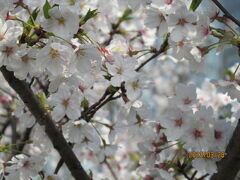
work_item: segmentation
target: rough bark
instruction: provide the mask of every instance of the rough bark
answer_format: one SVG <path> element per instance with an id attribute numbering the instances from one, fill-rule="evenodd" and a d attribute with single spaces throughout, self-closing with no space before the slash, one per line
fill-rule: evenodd
<path id="1" fill-rule="evenodd" d="M 240 169 L 240 122 L 238 122 L 236 129 L 235 129 L 231 139 L 226 149 L 226 156 L 217 163 L 218 171 L 218 172 L 211 177 L 211 180 L 234 180 L 237 175 L 237 174 Z"/>
<path id="2" fill-rule="evenodd" d="M 36 98 L 34 94 L 27 83 L 16 78 L 14 76 L 13 72 L 8 71 L 5 67 L 1 67 L 0 69 L 4 77 L 9 84 L 16 92 L 20 97 L 25 104 L 36 119 L 36 120 L 40 125 L 45 126 L 45 132 L 48 136 L 52 143 L 54 147 L 58 152 L 63 159 L 68 168 L 72 175 L 76 180 L 89 180 L 91 179 L 85 171 L 81 165 L 81 164 L 63 136 L 57 128 L 48 112 L 45 110 Z"/>

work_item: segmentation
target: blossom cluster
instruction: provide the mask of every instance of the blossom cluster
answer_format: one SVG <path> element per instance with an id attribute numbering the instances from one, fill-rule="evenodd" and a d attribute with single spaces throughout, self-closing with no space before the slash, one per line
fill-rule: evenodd
<path id="1" fill-rule="evenodd" d="M 190 169 L 187 173 L 192 173 L 191 169 L 196 169 L 199 177 L 217 173 L 216 163 L 221 159 L 192 159 L 187 157 L 187 152 L 225 152 L 227 146 L 240 117 L 239 82 L 238 63 L 229 69 L 225 80 L 213 80 L 205 79 L 201 85 L 197 86 L 193 83 L 191 72 L 204 73 L 206 62 L 205 55 L 215 48 L 218 55 L 227 47 L 239 45 L 239 33 L 235 24 L 229 19 L 221 15 L 220 10 L 213 4 L 209 4 L 210 9 L 193 11 L 188 0 L 112 0 L 106 5 L 106 0 L 8 0 L 4 3 L 0 2 L 0 67 L 12 72 L 17 79 L 27 83 L 46 112 L 50 115 L 58 129 L 72 148 L 73 151 L 86 169 L 87 173 L 95 179 L 125 179 L 164 180 L 177 179 L 183 171 L 182 167 L 189 165 Z M 3 125 L 0 149 L 5 154 L 1 158 L 1 179 L 14 180 L 27 180 L 33 178 L 59 180 L 72 178 L 66 171 L 56 168 L 58 158 L 51 141 L 44 131 L 45 127 L 40 125 L 20 97 L 12 90 L 1 75 L 0 99 L 1 103 L 0 121 Z M 215 26 L 216 20 L 225 25 L 224 29 Z M 210 44 L 211 37 L 217 38 L 217 43 Z M 54 163 L 49 163 L 52 158 Z"/>

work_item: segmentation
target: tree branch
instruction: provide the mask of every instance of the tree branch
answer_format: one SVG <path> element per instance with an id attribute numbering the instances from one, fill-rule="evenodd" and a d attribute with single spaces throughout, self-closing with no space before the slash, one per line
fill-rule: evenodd
<path id="1" fill-rule="evenodd" d="M 208 173 L 204 175 L 197 179 L 198 180 L 204 180 L 205 176 L 206 177 L 210 175 Z"/>
<path id="2" fill-rule="evenodd" d="M 10 119 L 5 120 L 7 121 L 2 125 L 2 128 L 0 132 L 0 136 L 2 136 L 5 132 L 5 131 L 11 123 Z"/>
<path id="3" fill-rule="evenodd" d="M 224 13 L 225 17 L 229 18 L 230 19 L 236 24 L 240 27 L 240 21 L 236 19 L 233 15 L 230 14 L 232 13 L 227 12 L 229 11 L 225 9 L 221 3 L 220 4 L 218 0 L 212 0 L 213 3 Z"/>
<path id="4" fill-rule="evenodd" d="M 237 174 L 240 169 L 240 121 L 238 121 L 237 127 L 236 127 L 232 136 L 226 149 L 226 156 L 217 163 L 218 171 L 218 172 L 211 177 L 211 180 L 234 180 Z"/>
<path id="5" fill-rule="evenodd" d="M 235 129 L 231 139 L 226 149 L 226 153 L 227 155 L 217 163 L 218 171 L 218 172 L 211 177 L 211 180 L 226 180 L 226 179 L 230 180 L 234 180 L 237 174 L 240 169 L 240 126 L 240 122 L 238 122 L 236 129 Z M 212 0 L 213 3 L 224 13 L 225 17 L 229 18 L 230 19 L 236 24 L 240 27 L 240 21 L 238 20 L 228 12 L 218 0 Z"/>
<path id="6" fill-rule="evenodd" d="M 57 150 L 67 166 L 73 177 L 77 180 L 90 180 L 90 178 L 81 165 L 75 154 L 73 152 L 71 148 L 68 144 L 63 136 L 59 131 L 55 125 L 50 115 L 49 115 L 38 101 L 26 82 L 15 78 L 13 72 L 8 71 L 5 67 L 1 67 L 0 69 L 4 77 L 9 84 L 18 94 L 35 118 L 40 125 L 45 126 L 45 132 L 48 136 L 52 143 L 55 149 Z"/>
<path id="7" fill-rule="evenodd" d="M 11 143 L 13 144 L 17 144 L 17 124 L 16 119 L 17 121 L 16 117 L 12 116 L 11 112 L 9 115 L 9 116 L 11 123 L 12 134 L 11 137 Z M 12 153 L 13 155 L 17 153 L 13 150 L 17 150 L 17 148 L 18 147 L 14 146 L 12 148 Z"/>
<path id="8" fill-rule="evenodd" d="M 103 163 L 105 163 L 105 164 L 108 168 L 114 179 L 114 180 L 118 180 L 117 176 L 112 167 L 108 162 L 106 158 Z"/>
<path id="9" fill-rule="evenodd" d="M 21 141 L 21 142 L 25 142 L 30 140 L 30 135 L 32 131 L 32 129 L 33 127 L 29 128 L 27 128 L 25 132 L 22 140 Z M 20 151 L 23 151 L 26 144 L 24 143 L 23 143 L 19 145 L 18 150 L 18 151 L 22 152 Z"/>
<path id="10" fill-rule="evenodd" d="M 110 37 L 104 42 L 103 43 L 104 46 L 108 46 L 112 40 L 114 35 L 119 33 L 119 30 L 118 29 L 120 25 L 120 21 L 116 24 L 112 24 L 112 31 L 108 34 L 110 34 Z"/>
<path id="11" fill-rule="evenodd" d="M 109 102 L 116 99 L 122 97 L 120 96 L 113 97 L 117 91 L 110 92 L 109 87 L 105 90 L 105 91 L 101 98 L 95 103 L 91 106 L 85 110 L 81 112 L 81 117 L 78 119 L 82 119 L 82 117 L 85 121 L 89 122 L 91 119 L 100 108 Z"/>
<path id="12" fill-rule="evenodd" d="M 152 60 L 158 56 L 162 53 L 165 52 L 168 46 L 168 42 L 169 34 L 168 34 L 161 46 L 160 49 L 149 58 L 141 64 L 140 64 L 138 68 L 136 68 L 137 73 L 143 66 L 144 66 Z"/>
<path id="13" fill-rule="evenodd" d="M 125 93 L 123 92 L 122 92 L 123 94 L 115 97 L 113 97 L 117 91 L 111 92 L 110 93 L 109 86 L 105 91 L 102 97 L 94 104 L 88 108 L 86 110 L 82 111 L 80 119 L 82 118 L 88 122 L 91 120 L 91 119 L 100 108 L 109 102 L 116 99 L 120 98 Z M 168 46 L 168 42 L 169 34 L 168 34 L 161 46 L 159 50 L 157 51 L 149 58 L 144 62 L 138 66 L 135 70 L 136 71 L 138 72 L 142 68 L 148 63 L 155 58 L 167 50 Z M 119 90 L 119 86 L 118 89 L 116 90 Z"/>

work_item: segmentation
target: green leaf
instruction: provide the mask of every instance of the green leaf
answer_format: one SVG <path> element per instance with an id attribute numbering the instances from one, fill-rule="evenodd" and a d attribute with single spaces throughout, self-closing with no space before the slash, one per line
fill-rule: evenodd
<path id="1" fill-rule="evenodd" d="M 120 89 L 111 85 L 108 87 L 109 92 L 112 93 L 116 92 Z"/>
<path id="2" fill-rule="evenodd" d="M 192 2 L 190 6 L 190 10 L 195 11 L 201 3 L 203 1 L 201 0 L 192 0 Z"/>
<path id="3" fill-rule="evenodd" d="M 50 18 L 49 11 L 52 7 L 51 6 L 48 1 L 49 0 L 46 0 L 45 5 L 44 3 L 43 10 L 44 16 L 47 20 L 48 19 Z"/>
<path id="4" fill-rule="evenodd" d="M 85 98 L 84 98 L 81 103 L 81 106 L 84 108 L 88 108 L 89 107 L 89 103 L 87 99 Z"/>
<path id="5" fill-rule="evenodd" d="M 0 145 L 0 152 L 8 152 L 9 150 L 8 146 L 6 145 Z"/>
<path id="6" fill-rule="evenodd" d="M 227 69 L 224 69 L 225 74 L 229 76 L 231 80 L 234 80 L 235 79 L 235 75 L 234 74 L 231 70 Z"/>
<path id="7" fill-rule="evenodd" d="M 129 156 L 131 160 L 137 163 L 140 161 L 140 157 L 138 153 L 132 152 L 134 153 L 130 153 Z"/>
<path id="8" fill-rule="evenodd" d="M 34 10 L 31 15 L 32 16 L 35 21 L 37 17 L 39 12 L 41 11 L 39 10 L 41 9 L 38 8 L 34 9 Z"/>
<path id="9" fill-rule="evenodd" d="M 22 22 L 24 30 L 23 30 L 25 34 L 28 34 L 30 32 L 31 28 L 31 27 L 28 23 L 24 22 Z"/>
<path id="10" fill-rule="evenodd" d="M 47 99 L 44 93 L 40 93 L 36 94 L 36 97 L 40 103 L 45 109 L 49 109 L 49 105 L 47 103 Z"/>
<path id="11" fill-rule="evenodd" d="M 37 7 L 32 13 L 27 22 L 28 23 L 23 23 L 23 26 L 29 33 L 32 28 L 33 27 L 29 25 L 33 25 L 34 27 L 35 23 L 34 21 L 36 20 L 36 19 L 38 15 L 38 14 L 40 11 Z"/>
<path id="12" fill-rule="evenodd" d="M 97 9 L 92 10 L 90 9 L 89 9 L 86 15 L 82 17 L 80 21 L 80 25 L 81 25 L 85 24 L 88 20 L 94 17 L 98 14 Z"/>
<path id="13" fill-rule="evenodd" d="M 132 19 L 133 18 L 129 16 L 133 13 L 132 9 L 129 9 L 129 8 L 125 10 L 121 18 L 120 17 L 120 22 L 127 21 Z"/>

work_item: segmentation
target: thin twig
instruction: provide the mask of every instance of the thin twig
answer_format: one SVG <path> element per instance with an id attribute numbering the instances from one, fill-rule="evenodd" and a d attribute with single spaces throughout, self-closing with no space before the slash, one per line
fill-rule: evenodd
<path id="1" fill-rule="evenodd" d="M 181 173 L 187 180 L 191 180 L 191 179 L 184 170 L 180 170 L 179 173 Z"/>
<path id="2" fill-rule="evenodd" d="M 61 158 L 58 162 L 58 163 L 55 169 L 54 174 L 57 174 L 58 172 L 61 168 L 64 163 L 63 159 Z"/>
<path id="3" fill-rule="evenodd" d="M 25 142 L 30 140 L 30 135 L 32 131 L 33 127 L 29 128 L 27 128 L 25 132 L 22 140 L 20 141 Z M 18 148 L 18 151 L 23 151 L 24 148 L 26 144 L 22 143 L 24 144 L 20 144 Z"/>
<path id="4" fill-rule="evenodd" d="M 12 144 L 16 144 L 17 142 L 17 128 L 16 117 L 15 117 L 10 114 L 9 117 L 10 115 L 9 119 L 10 117 L 11 124 L 11 128 L 12 132 L 11 141 Z M 15 152 L 13 151 L 18 149 L 17 148 L 16 146 L 12 146 L 12 153 L 13 155 L 17 153 Z"/>
<path id="5" fill-rule="evenodd" d="M 122 97 L 120 96 L 112 97 L 115 95 L 116 91 L 111 92 L 108 87 L 105 91 L 101 98 L 98 101 L 88 108 L 86 110 L 82 111 L 81 115 L 79 119 L 83 119 L 88 122 L 91 120 L 91 119 L 100 108 L 109 102 L 116 99 Z M 117 90 L 119 89 L 118 87 Z"/>
<path id="6" fill-rule="evenodd" d="M 49 92 L 48 93 L 48 88 L 41 82 L 42 81 L 38 79 L 40 78 L 35 78 L 41 89 L 42 89 L 46 96 L 48 96 Z"/>
<path id="7" fill-rule="evenodd" d="M 55 169 L 54 174 L 57 174 L 63 165 L 64 163 L 63 157 L 62 159 L 61 157 Z M 72 149 L 74 145 L 73 143 L 67 143 L 69 144 Z"/>
<path id="8" fill-rule="evenodd" d="M 206 174 L 201 177 L 196 180 L 202 180 L 206 177 L 210 175 L 208 174 Z"/>
<path id="9" fill-rule="evenodd" d="M 182 165 L 180 161 L 178 161 L 177 166 L 178 167 L 177 171 L 184 176 L 187 180 L 191 180 L 191 179 L 185 171 L 186 166 L 187 165 L 183 163 Z"/>
<path id="10" fill-rule="evenodd" d="M 212 176 L 211 179 L 212 180 L 234 180 L 238 173 L 240 168 L 240 126 L 240 122 L 239 119 L 236 127 L 228 144 L 225 153 L 226 151 L 226 156 L 219 161 L 217 163 L 217 173 Z"/>
<path id="11" fill-rule="evenodd" d="M 105 163 L 111 173 L 114 179 L 114 180 L 118 180 L 117 176 L 110 164 L 108 162 L 106 158 L 104 161 L 104 165 Z"/>
<path id="12" fill-rule="evenodd" d="M 193 180 L 194 180 L 195 177 L 197 173 L 197 170 L 195 170 L 190 179 Z"/>
<path id="13" fill-rule="evenodd" d="M 233 15 L 230 14 L 232 13 L 227 12 L 229 11 L 225 9 L 221 3 L 217 0 L 212 0 L 212 2 L 226 15 L 224 16 L 230 19 L 236 24 L 240 27 L 240 21 L 236 19 Z"/>
<path id="14" fill-rule="evenodd" d="M 121 18 L 120 18 L 116 24 L 112 24 L 111 27 L 112 25 L 112 29 L 110 33 L 109 32 L 110 36 L 109 39 L 108 39 L 104 42 L 103 43 L 104 46 L 108 46 L 112 40 L 114 35 L 120 33 L 118 27 L 119 29 L 120 24 L 122 23 Z"/>
<path id="15" fill-rule="evenodd" d="M 8 120 L 4 123 L 2 128 L 0 132 L 0 136 L 2 136 L 7 128 L 10 124 L 11 123 L 10 119 L 6 119 Z"/>
<path id="16" fill-rule="evenodd" d="M 141 64 L 140 64 L 138 68 L 136 68 L 137 73 L 143 66 L 144 66 L 152 60 L 158 56 L 162 53 L 166 51 L 168 46 L 168 40 L 169 36 L 168 34 L 164 41 L 159 50 L 149 58 Z"/>
<path id="17" fill-rule="evenodd" d="M 88 108 L 86 110 L 82 111 L 81 116 L 79 119 L 85 119 L 88 123 L 91 119 L 100 108 L 106 104 L 111 101 L 119 98 L 123 96 L 122 95 L 124 96 L 124 92 L 122 92 L 122 94 L 115 97 L 113 97 L 119 88 L 119 86 L 116 91 L 110 93 L 109 86 L 105 91 L 101 98 L 94 104 Z M 157 52 L 144 62 L 137 68 L 134 70 L 137 71 L 137 72 L 149 62 L 158 56 L 162 53 L 166 51 L 168 46 L 168 42 L 169 34 L 168 34 L 160 48 Z"/>

